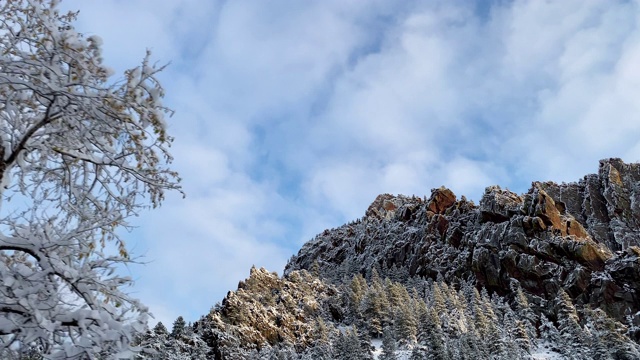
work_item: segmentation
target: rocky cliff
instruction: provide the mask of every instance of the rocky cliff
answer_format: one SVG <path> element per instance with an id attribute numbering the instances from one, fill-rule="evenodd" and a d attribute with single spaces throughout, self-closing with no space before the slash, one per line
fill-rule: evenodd
<path id="1" fill-rule="evenodd" d="M 428 199 L 385 194 L 378 196 L 360 220 L 322 233 L 305 245 L 286 267 L 285 275 L 299 269 L 307 269 L 331 280 L 358 273 L 368 276 L 374 268 L 386 274 L 405 274 L 404 278 L 417 277 L 439 279 L 454 285 L 468 280 L 500 296 L 513 297 L 516 288 L 523 288 L 538 311 L 553 318 L 557 315 L 553 301 L 561 289 L 565 290 L 579 307 L 601 308 L 611 316 L 623 322 L 640 324 L 640 164 L 626 164 L 620 159 L 600 160 L 598 173 L 589 175 L 574 183 L 534 182 L 528 192 L 520 195 L 496 186 L 488 186 L 478 206 L 463 196 L 459 199 L 451 191 L 445 188 L 434 189 Z"/>
<path id="2" fill-rule="evenodd" d="M 294 360 L 349 359 L 372 360 L 386 353 L 419 359 L 640 359 L 640 164 L 626 164 L 618 159 L 601 160 L 598 172 L 570 185 L 535 181 L 528 192 L 520 195 L 496 186 L 488 187 L 478 205 L 445 188 L 433 189 L 429 198 L 383 195 L 377 197 L 360 220 L 326 231 L 313 238 L 290 260 L 282 277 L 263 269 L 252 268 L 249 277 L 197 322 L 185 326 L 183 318 L 176 319 L 170 333 L 161 322 L 136 340 L 142 350 L 138 359 L 289 359 Z M 382 348 L 374 351 L 373 345 L 372 337 L 382 341 Z"/>

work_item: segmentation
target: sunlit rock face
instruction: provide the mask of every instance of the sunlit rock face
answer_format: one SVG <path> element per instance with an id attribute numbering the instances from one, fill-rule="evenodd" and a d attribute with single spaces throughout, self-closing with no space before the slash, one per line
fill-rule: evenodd
<path id="1" fill-rule="evenodd" d="M 458 198 L 447 188 L 433 189 L 429 198 L 383 195 L 378 196 L 361 219 L 332 230 L 326 231 L 307 243 L 288 264 L 285 273 L 298 269 L 313 269 L 329 278 L 338 274 L 368 273 L 375 267 L 390 274 L 399 273 L 436 279 L 441 278 L 453 284 L 463 281 L 471 281 L 501 295 L 509 296 L 519 283 L 540 310 L 554 314 L 548 303 L 562 287 L 578 305 L 599 306 L 619 321 L 640 311 L 640 164 L 626 164 L 620 159 L 600 160 L 598 173 L 589 175 L 574 183 L 534 182 L 528 192 L 520 195 L 496 186 L 488 186 L 478 206 L 464 197 Z"/>

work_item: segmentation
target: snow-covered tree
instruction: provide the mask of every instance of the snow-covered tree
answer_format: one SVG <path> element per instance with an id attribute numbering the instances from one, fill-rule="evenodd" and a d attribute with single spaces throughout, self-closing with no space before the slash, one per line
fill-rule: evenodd
<path id="1" fill-rule="evenodd" d="M 347 329 L 344 333 L 340 333 L 336 341 L 335 348 L 335 359 L 342 360 L 357 360 L 361 359 L 362 350 L 358 336 L 357 330 L 353 329 Z"/>
<path id="2" fill-rule="evenodd" d="M 428 352 L 427 348 L 424 347 L 419 345 L 415 345 L 412 350 L 410 355 L 409 360 L 424 360 L 428 359 Z"/>
<path id="3" fill-rule="evenodd" d="M 571 298 L 564 289 L 561 288 L 556 298 L 556 308 L 558 319 L 558 329 L 560 336 L 561 345 L 566 356 L 570 358 L 581 359 L 588 355 L 583 353 L 586 349 L 586 341 L 576 309 Z"/>
<path id="4" fill-rule="evenodd" d="M 435 307 L 432 307 L 429 311 L 426 318 L 422 321 L 420 333 L 422 334 L 423 344 L 427 345 L 430 349 L 430 358 L 436 360 L 442 360 L 447 359 L 445 340 L 444 333 L 441 324 L 440 318 Z"/>
<path id="5" fill-rule="evenodd" d="M 394 328 L 398 341 L 403 344 L 412 344 L 416 342 L 417 338 L 418 322 L 412 308 L 406 305 L 396 309 L 395 314 L 395 321 Z"/>
<path id="6" fill-rule="evenodd" d="M 184 334 L 185 332 L 186 327 L 186 323 L 183 317 L 181 316 L 180 316 L 174 321 L 171 334 L 172 337 L 176 338 Z"/>
<path id="7" fill-rule="evenodd" d="M 561 341 L 560 338 L 560 334 L 557 328 L 552 321 L 547 318 L 544 314 L 540 314 L 540 324 L 539 328 L 540 338 L 544 343 L 543 345 L 552 349 L 556 350 Z"/>
<path id="8" fill-rule="evenodd" d="M 377 272 L 374 268 L 371 284 L 367 289 L 361 304 L 361 313 L 367 320 L 367 327 L 369 332 L 377 337 L 381 335 L 383 327 L 389 322 L 389 316 L 390 304 L 383 283 L 377 275 Z"/>
<path id="9" fill-rule="evenodd" d="M 397 359 L 397 353 L 396 355 L 397 347 L 396 342 L 393 335 L 392 328 L 388 327 L 384 329 L 382 339 L 382 352 L 378 359 L 383 360 L 393 360 Z"/>
<path id="10" fill-rule="evenodd" d="M 521 286 L 516 287 L 515 305 L 515 309 L 519 318 L 523 323 L 529 339 L 534 340 L 536 337 L 536 328 L 537 318 L 529 303 L 527 298 L 523 291 Z"/>
<path id="11" fill-rule="evenodd" d="M 153 329 L 153 331 L 156 335 L 160 336 L 164 336 L 168 335 L 168 331 L 167 329 L 162 322 L 158 322 Z"/>
<path id="12" fill-rule="evenodd" d="M 589 346 L 591 349 L 591 356 L 597 360 L 603 359 L 604 360 L 613 358 L 618 359 L 636 359 L 640 358 L 640 347 L 624 334 L 627 332 L 626 326 L 608 316 L 603 310 L 586 308 L 587 320 L 587 327 L 589 330 Z"/>
<path id="13" fill-rule="evenodd" d="M 148 309 L 122 290 L 131 280 L 116 273 L 116 265 L 132 261 L 118 229 L 129 227 L 128 219 L 146 208 L 159 206 L 167 190 L 179 188 L 177 174 L 168 168 L 171 158 L 168 149 L 172 139 L 166 132 L 165 115 L 170 111 L 162 105 L 163 89 L 155 77 L 162 68 L 151 65 L 148 52 L 140 66 L 126 71 L 121 81 L 110 81 L 112 71 L 102 63 L 100 37 L 80 34 L 72 27 L 77 13 L 59 13 L 57 0 L 5 0 L 0 2 L 0 156 L 0 325 L 0 347 L 35 347 L 49 359 L 93 358 L 126 349 L 134 333 L 145 329 Z"/>

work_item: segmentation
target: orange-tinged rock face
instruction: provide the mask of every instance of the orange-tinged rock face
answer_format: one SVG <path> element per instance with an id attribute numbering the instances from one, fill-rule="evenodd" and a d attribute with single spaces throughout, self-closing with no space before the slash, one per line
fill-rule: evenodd
<path id="1" fill-rule="evenodd" d="M 606 261 L 612 258 L 613 254 L 605 247 L 596 243 L 590 239 L 585 240 L 587 241 L 565 242 L 567 249 L 569 253 L 569 257 L 574 259 L 579 263 L 594 271 L 600 271 L 604 269 Z"/>
<path id="2" fill-rule="evenodd" d="M 555 201 L 543 190 L 539 188 L 537 195 L 537 203 L 535 207 L 535 215 L 540 217 L 547 225 L 551 225 L 556 229 L 562 229 L 562 224 L 560 212 L 556 206 Z"/>
<path id="3" fill-rule="evenodd" d="M 552 226 L 557 233 L 557 234 L 562 236 L 571 235 L 579 239 L 589 238 L 588 233 L 581 223 L 576 220 L 572 215 L 565 212 L 565 204 L 561 202 L 556 203 L 556 201 L 544 190 L 540 187 L 537 188 L 537 197 L 535 203 L 535 207 L 534 214 L 542 219 L 546 226 Z"/>
<path id="4" fill-rule="evenodd" d="M 570 218 L 570 219 L 566 221 L 566 229 L 565 231 L 566 235 L 572 235 L 576 237 L 577 238 L 585 238 L 589 237 L 589 235 L 582 225 L 577 221 L 574 218 Z"/>
<path id="5" fill-rule="evenodd" d="M 456 200 L 456 195 L 450 190 L 441 186 L 440 188 L 432 190 L 432 193 L 428 205 L 428 210 L 434 213 L 439 214 L 443 214 L 447 208 L 455 204 Z"/>
<path id="6" fill-rule="evenodd" d="M 396 209 L 397 207 L 392 201 L 386 200 L 385 199 L 382 206 L 384 210 L 388 211 L 392 211 Z"/>
<path id="7" fill-rule="evenodd" d="M 621 178 L 620 173 L 611 163 L 607 166 L 609 167 L 608 178 L 609 182 L 615 184 L 619 186 L 623 185 Z"/>

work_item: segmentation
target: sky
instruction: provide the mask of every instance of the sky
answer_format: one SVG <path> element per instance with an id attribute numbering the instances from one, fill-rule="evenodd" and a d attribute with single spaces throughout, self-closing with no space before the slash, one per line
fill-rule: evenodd
<path id="1" fill-rule="evenodd" d="M 105 63 L 120 73 L 139 64 L 148 48 L 158 64 L 171 63 L 160 76 L 166 91 L 165 104 L 176 111 L 168 121 L 169 133 L 175 137 L 172 150 L 186 196 L 170 195 L 161 208 L 144 213 L 131 222 L 138 227 L 123 237 L 146 265 L 131 265 L 127 270 L 136 281 L 130 292 L 149 306 L 156 319 L 169 326 L 181 314 L 188 322 L 197 320 L 247 276 L 252 265 L 281 273 L 287 260 L 316 234 L 363 216 L 369 204 L 381 193 L 429 196 L 432 189 L 443 185 L 478 202 L 485 187 L 496 184 L 522 194 L 534 180 L 572 182 L 597 171 L 600 158 L 619 157 L 628 162 L 640 162 L 640 3 L 636 1 L 597 0 L 529 1 L 446 1 L 324 0 L 320 1 L 108 0 L 63 0 L 61 8 L 81 10 L 75 27 L 84 34 L 103 37 Z"/>

